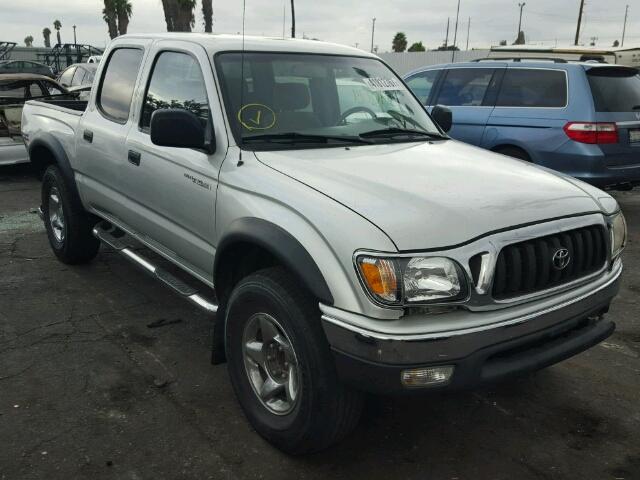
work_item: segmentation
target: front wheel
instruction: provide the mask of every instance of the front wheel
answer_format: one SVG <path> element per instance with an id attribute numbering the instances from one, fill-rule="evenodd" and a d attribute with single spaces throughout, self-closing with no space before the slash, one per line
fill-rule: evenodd
<path id="1" fill-rule="evenodd" d="M 290 454 L 302 454 L 321 450 L 337 442 L 356 426 L 362 409 L 362 395 L 339 383 L 333 358 L 320 324 L 320 316 L 316 300 L 302 288 L 293 276 L 282 268 L 269 268 L 251 275 L 240 282 L 231 294 L 226 311 L 226 348 L 231 381 L 242 408 L 256 431 L 276 447 Z"/>
<path id="2" fill-rule="evenodd" d="M 91 261 L 97 254 L 100 244 L 98 240 L 93 236 L 91 231 L 93 226 L 89 216 L 82 206 L 79 199 L 71 191 L 58 167 L 53 165 L 48 167 L 43 175 L 42 186 L 42 209 L 45 226 L 50 245 L 55 254 L 64 264 L 79 264 Z"/>

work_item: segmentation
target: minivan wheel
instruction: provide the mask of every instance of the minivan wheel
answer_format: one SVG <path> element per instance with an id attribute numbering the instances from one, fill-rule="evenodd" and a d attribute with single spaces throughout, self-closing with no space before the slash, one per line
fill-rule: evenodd
<path id="1" fill-rule="evenodd" d="M 47 168 L 43 176 L 41 205 L 45 227 L 50 245 L 55 254 L 64 264 L 78 264 L 90 262 L 96 255 L 99 249 L 100 243 L 92 234 L 91 230 L 93 225 L 89 216 L 83 208 L 79 200 L 72 194 L 61 173 L 57 166 L 53 165 Z"/>
<path id="2" fill-rule="evenodd" d="M 339 441 L 357 425 L 362 408 L 363 395 L 346 387 L 339 382 L 333 358 L 320 323 L 320 313 L 316 301 L 287 270 L 278 267 L 258 271 L 240 281 L 231 294 L 226 309 L 226 346 L 229 374 L 236 395 L 250 423 L 261 436 L 278 448 L 290 454 L 301 454 L 322 450 Z"/>
<path id="3" fill-rule="evenodd" d="M 507 147 L 502 147 L 495 150 L 498 153 L 518 159 L 528 162 L 532 162 L 530 156 L 522 149 L 517 147 L 509 146 L 505 146 Z"/>

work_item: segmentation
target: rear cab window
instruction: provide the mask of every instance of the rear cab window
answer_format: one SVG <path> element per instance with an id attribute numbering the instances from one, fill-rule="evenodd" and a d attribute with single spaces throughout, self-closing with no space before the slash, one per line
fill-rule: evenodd
<path id="1" fill-rule="evenodd" d="M 587 76 L 593 96 L 595 107 L 597 112 L 640 112 L 640 80 L 639 71 L 631 68 L 610 67 L 600 67 L 587 70 Z"/>
<path id="2" fill-rule="evenodd" d="M 551 108 L 566 108 L 568 95 L 567 73 L 563 70 L 524 68 L 508 68 L 505 73 L 497 98 L 496 107 L 520 107 Z"/>
<path id="3" fill-rule="evenodd" d="M 143 55 L 143 50 L 138 48 L 122 47 L 113 50 L 109 58 L 100 84 L 97 102 L 98 108 L 107 119 L 123 124 L 128 120 L 134 90 Z"/>

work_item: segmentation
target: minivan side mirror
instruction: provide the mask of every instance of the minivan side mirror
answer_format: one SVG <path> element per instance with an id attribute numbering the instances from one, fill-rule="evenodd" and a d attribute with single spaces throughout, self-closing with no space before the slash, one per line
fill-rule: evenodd
<path id="1" fill-rule="evenodd" d="M 202 149 L 212 154 L 215 143 L 213 140 L 213 135 L 207 135 L 206 130 L 201 121 L 194 113 L 183 109 L 157 109 L 152 114 L 150 124 L 150 135 L 152 143 L 159 146 Z"/>
<path id="2" fill-rule="evenodd" d="M 452 111 L 448 108 L 444 106 L 440 105 L 436 105 L 433 109 L 431 113 L 432 118 L 433 118 L 444 132 L 448 132 L 451 130 L 453 122 L 453 116 Z"/>

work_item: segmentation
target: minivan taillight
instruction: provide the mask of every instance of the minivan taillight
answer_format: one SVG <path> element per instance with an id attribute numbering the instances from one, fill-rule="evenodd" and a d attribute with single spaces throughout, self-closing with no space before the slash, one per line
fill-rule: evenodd
<path id="1" fill-rule="evenodd" d="M 614 144 L 619 142 L 618 131 L 615 123 L 574 122 L 569 122 L 564 127 L 564 131 L 569 138 L 577 142 L 589 144 Z"/>

